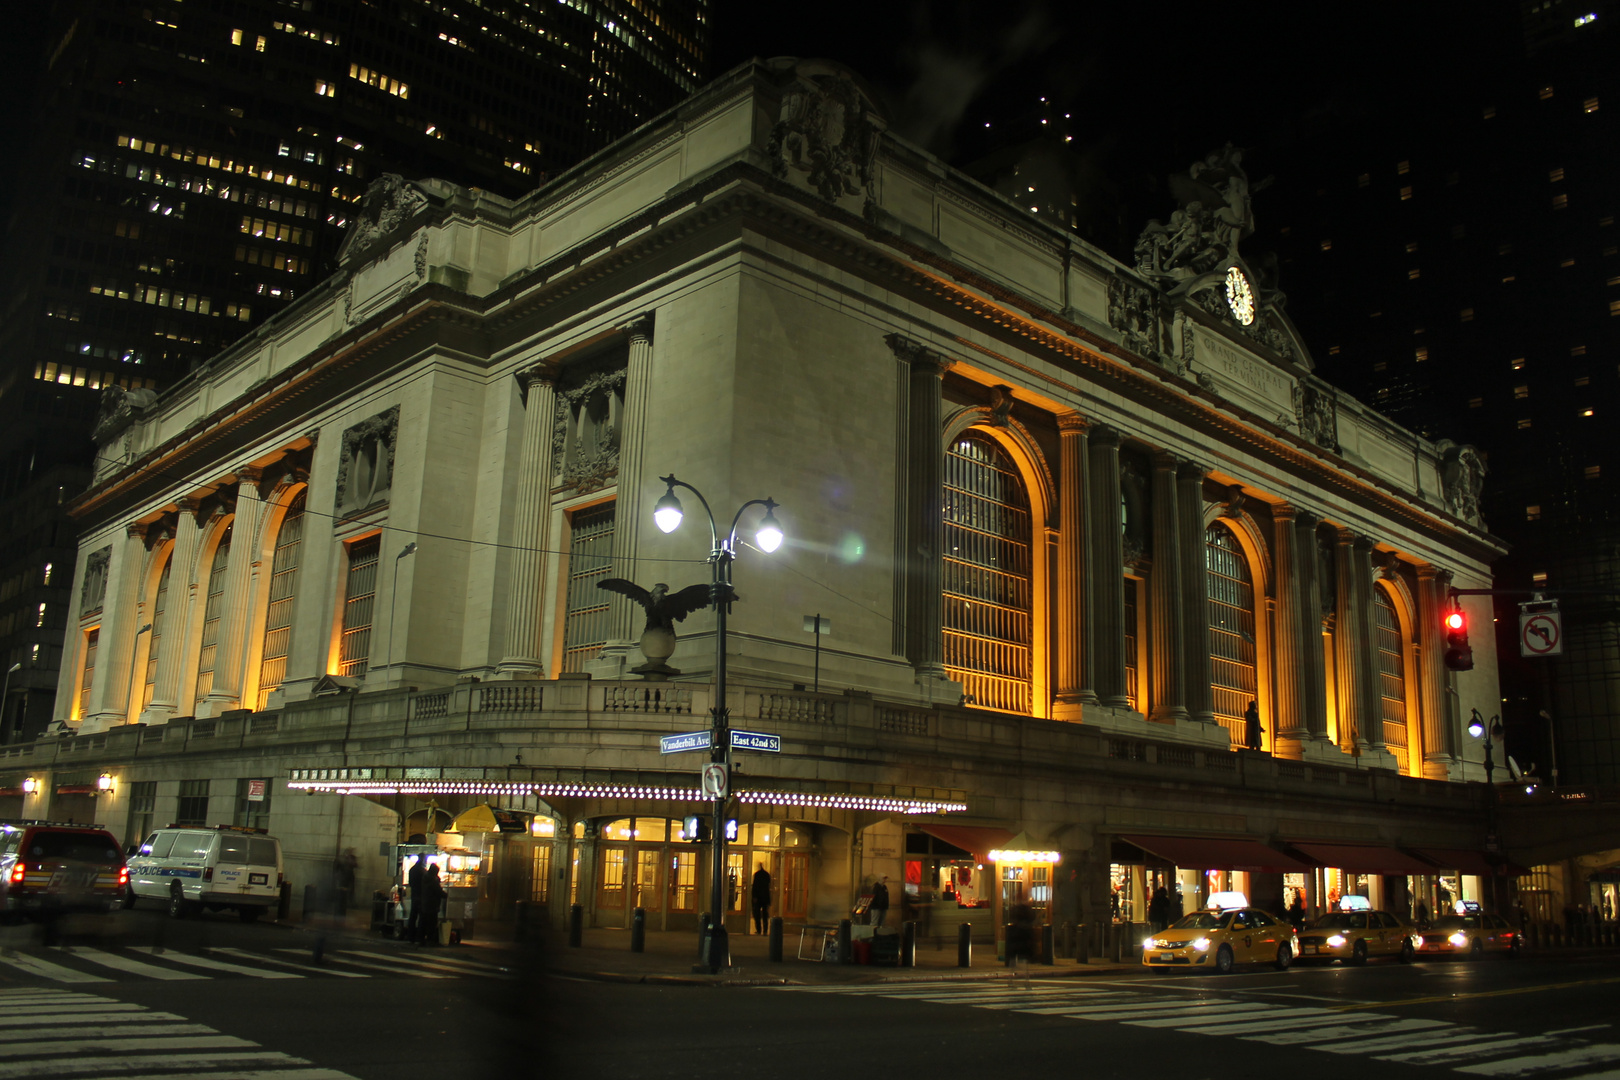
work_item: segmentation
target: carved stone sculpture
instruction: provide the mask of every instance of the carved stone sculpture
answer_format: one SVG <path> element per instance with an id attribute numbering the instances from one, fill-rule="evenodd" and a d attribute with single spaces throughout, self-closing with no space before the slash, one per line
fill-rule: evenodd
<path id="1" fill-rule="evenodd" d="M 390 495 L 396 448 L 399 407 L 395 406 L 344 431 L 336 487 L 336 511 L 340 516 L 359 512 L 387 501 Z"/>
<path id="2" fill-rule="evenodd" d="M 108 573 L 112 548 L 107 546 L 90 553 L 86 559 L 84 579 L 81 595 L 80 617 L 82 617 L 102 608 L 104 604 Z"/>
<path id="3" fill-rule="evenodd" d="M 1487 469 L 1483 455 L 1472 445 L 1461 445 L 1445 440 L 1439 446 L 1442 456 L 1441 480 L 1445 507 L 1455 516 L 1477 526 L 1483 525 L 1480 503 L 1480 497 Z"/>
<path id="4" fill-rule="evenodd" d="M 773 172 L 783 178 L 797 173 L 821 197 L 836 202 L 847 196 L 861 197 L 863 213 L 876 204 L 872 184 L 872 167 L 882 123 L 868 98 L 848 72 L 828 63 L 798 60 L 793 68 L 793 77 L 784 90 L 777 120 L 770 133 L 767 150 Z"/>
<path id="5" fill-rule="evenodd" d="M 411 183 L 398 174 L 384 173 L 370 184 L 361 202 L 360 209 L 339 250 L 337 260 L 340 266 L 346 267 L 362 262 L 411 219 L 429 207 L 429 201 L 417 185 Z"/>
<path id="6" fill-rule="evenodd" d="M 691 585 L 672 595 L 666 583 L 656 583 L 650 591 L 626 579 L 612 578 L 598 582 L 597 587 L 629 597 L 641 606 L 647 614 L 647 622 L 638 643 L 647 663 L 633 670 L 640 675 L 665 676 L 680 673 L 667 665 L 668 658 L 673 654 L 677 638 L 673 624 L 692 612 L 709 606 L 713 594 L 709 585 Z M 736 601 L 734 592 L 727 602 Z"/>
<path id="7" fill-rule="evenodd" d="M 101 392 L 97 417 L 91 436 L 98 444 L 107 442 L 115 437 L 131 424 L 135 418 L 156 400 L 156 393 L 149 389 L 128 390 L 108 383 Z"/>
<path id="8" fill-rule="evenodd" d="M 1298 430 L 1303 438 L 1334 453 L 1338 451 L 1337 434 L 1336 401 L 1328 389 L 1304 382 L 1294 384 L 1293 393 Z"/>

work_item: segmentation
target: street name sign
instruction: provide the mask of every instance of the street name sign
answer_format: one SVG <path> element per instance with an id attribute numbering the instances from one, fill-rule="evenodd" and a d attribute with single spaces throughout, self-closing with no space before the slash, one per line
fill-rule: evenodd
<path id="1" fill-rule="evenodd" d="M 730 745 L 732 749 L 776 753 L 781 753 L 780 736 L 776 734 L 732 729 L 730 733 Z"/>
<path id="2" fill-rule="evenodd" d="M 712 741 L 712 733 L 706 730 L 675 734 L 660 737 L 660 754 L 667 754 L 710 749 Z"/>

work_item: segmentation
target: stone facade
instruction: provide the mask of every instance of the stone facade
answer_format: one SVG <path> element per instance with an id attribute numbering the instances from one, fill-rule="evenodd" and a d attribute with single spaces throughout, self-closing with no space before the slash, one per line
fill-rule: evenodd
<path id="1" fill-rule="evenodd" d="M 901 880 L 908 837 L 936 804 L 1065 855 L 1050 912 L 1089 921 L 1106 901 L 1110 843 L 1140 831 L 1482 848 L 1485 825 L 1476 797 L 1456 782 L 1483 775 L 1458 719 L 1497 701 L 1491 634 L 1475 635 L 1476 669 L 1446 673 L 1436 637 L 1447 587 L 1486 587 L 1499 547 L 1458 492 L 1457 455 L 1406 432 L 1311 375 L 1308 350 L 1264 289 L 1253 300 L 1263 335 L 1212 305 L 1242 272 L 1234 223 L 1192 287 L 1120 264 L 891 137 L 856 82 L 828 65 L 773 61 L 740 67 L 676 110 L 517 202 L 424 180 L 398 233 L 371 239 L 325 285 L 120 426 L 95 485 L 73 505 L 83 528 L 80 577 L 106 596 L 70 633 L 59 700 L 59 739 L 0 755 L 0 778 L 69 761 L 117 774 L 119 791 L 155 779 L 160 803 L 184 777 L 273 779 L 272 827 L 305 866 L 404 832 L 429 799 L 452 811 L 496 797 L 554 820 L 553 901 L 577 857 L 581 901 L 595 911 L 614 819 L 694 813 L 695 759 L 659 756 L 655 736 L 705 726 L 715 650 L 713 613 L 697 611 L 680 626 L 673 684 L 634 679 L 640 610 L 614 594 L 589 616 L 590 569 L 675 590 L 709 579 L 697 506 L 670 536 L 645 527 L 668 473 L 704 491 L 721 527 L 747 499 L 774 498 L 789 541 L 774 555 L 740 548 L 728 651 L 734 715 L 783 735 L 782 755 L 741 757 L 747 787 L 793 798 L 741 807 L 742 819 L 790 825 L 810 860 L 808 917 L 837 917 L 874 873 Z M 1022 523 L 990 530 L 1027 557 L 1011 603 L 1007 672 L 975 660 L 955 543 L 969 510 L 953 478 L 973 454 L 995 461 Z M 1215 557 L 1243 566 L 1252 590 L 1239 631 L 1269 754 L 1233 750 L 1234 675 L 1211 647 L 1209 579 Z M 612 503 L 612 534 L 587 556 L 581 521 Z M 804 620 L 819 613 L 836 629 L 818 651 Z M 302 506 L 297 553 L 282 532 Z"/>

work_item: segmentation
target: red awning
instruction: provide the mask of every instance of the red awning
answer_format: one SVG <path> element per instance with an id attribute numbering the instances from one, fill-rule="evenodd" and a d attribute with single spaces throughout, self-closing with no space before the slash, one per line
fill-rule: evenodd
<path id="1" fill-rule="evenodd" d="M 1002 828 L 927 824 L 917 824 L 919 829 L 953 846 L 972 853 L 978 862 L 989 862 L 988 852 L 1004 848 L 1008 842 L 1015 838 L 1015 833 Z"/>
<path id="2" fill-rule="evenodd" d="M 1519 876 L 1529 871 L 1504 859 L 1494 866 L 1485 852 L 1469 849 L 1432 849 L 1413 849 L 1416 853 L 1432 863 L 1440 870 L 1454 870 L 1465 875 L 1488 876 Z"/>
<path id="3" fill-rule="evenodd" d="M 1257 841 L 1234 838 L 1140 836 L 1121 836 L 1123 840 L 1170 861 L 1177 868 L 1253 872 L 1308 872 L 1314 868 Z"/>
<path id="4" fill-rule="evenodd" d="M 1352 873 L 1403 875 L 1432 875 L 1435 869 L 1422 861 L 1393 848 L 1362 845 L 1349 845 L 1293 842 L 1290 846 L 1324 866 Z"/>

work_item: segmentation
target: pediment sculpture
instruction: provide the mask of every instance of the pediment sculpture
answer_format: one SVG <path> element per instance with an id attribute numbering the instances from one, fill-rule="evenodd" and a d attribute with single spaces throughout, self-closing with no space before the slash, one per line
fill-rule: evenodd
<path id="1" fill-rule="evenodd" d="M 1476 447 L 1443 439 L 1438 445 L 1442 463 L 1441 471 L 1442 493 L 1446 509 L 1455 516 L 1476 526 L 1484 527 L 1480 499 L 1487 468 L 1484 457 Z"/>
<path id="2" fill-rule="evenodd" d="M 793 78 L 784 88 L 777 120 L 770 133 L 767 148 L 772 172 L 779 177 L 795 179 L 835 204 L 849 197 L 859 199 L 858 213 L 868 213 L 875 204 L 872 168 L 884 122 L 852 72 L 828 61 L 786 60 L 777 63 L 792 66 Z"/>
<path id="3" fill-rule="evenodd" d="M 355 219 L 351 224 L 337 255 L 338 264 L 345 267 L 362 262 L 388 241 L 410 220 L 430 207 L 430 202 L 419 186 L 397 174 L 384 173 L 368 186 Z"/>

